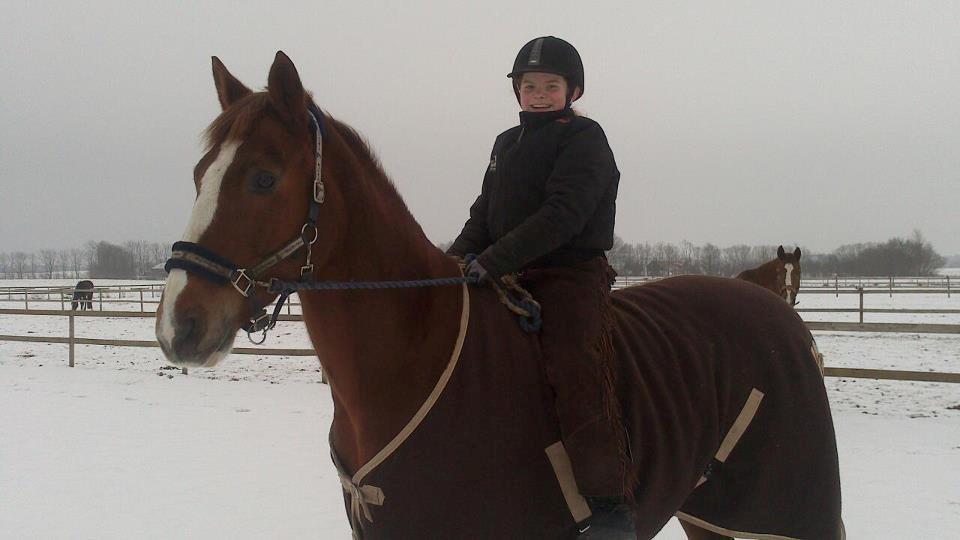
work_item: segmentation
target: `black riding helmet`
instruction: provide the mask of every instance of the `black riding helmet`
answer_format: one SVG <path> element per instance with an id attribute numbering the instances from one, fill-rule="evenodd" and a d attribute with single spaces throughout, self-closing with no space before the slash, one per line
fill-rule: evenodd
<path id="1" fill-rule="evenodd" d="M 577 50 L 571 44 L 564 40 L 553 36 L 545 36 L 531 40 L 521 48 L 514 62 L 513 69 L 506 77 L 514 79 L 513 87 L 519 102 L 519 91 L 518 86 L 519 78 L 523 73 L 532 72 L 540 72 L 551 73 L 563 76 L 568 84 L 568 92 L 567 101 L 569 106 L 575 88 L 580 87 L 582 97 L 584 90 L 584 70 L 581 58 Z"/>

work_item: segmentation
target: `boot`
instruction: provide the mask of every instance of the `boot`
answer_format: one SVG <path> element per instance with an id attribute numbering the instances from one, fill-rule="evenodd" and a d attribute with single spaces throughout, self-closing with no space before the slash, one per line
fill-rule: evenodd
<path id="1" fill-rule="evenodd" d="M 572 468 L 580 493 L 586 497 L 618 499 L 623 497 L 625 470 L 622 447 L 624 443 L 623 435 L 612 422 L 607 421 L 603 416 L 597 416 L 571 433 L 564 430 L 564 418 L 560 419 L 563 443 L 570 458 Z"/>

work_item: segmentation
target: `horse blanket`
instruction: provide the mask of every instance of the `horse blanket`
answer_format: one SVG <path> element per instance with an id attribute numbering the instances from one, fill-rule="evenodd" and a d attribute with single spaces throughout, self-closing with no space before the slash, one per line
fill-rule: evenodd
<path id="1" fill-rule="evenodd" d="M 839 470 L 834 428 L 812 337 L 795 311 L 778 298 L 747 282 L 722 278 L 683 276 L 615 292 L 611 297 L 616 322 L 614 341 L 618 355 L 618 398 L 630 438 L 635 490 L 637 538 L 652 538 L 679 507 L 681 518 L 713 525 L 714 530 L 777 537 L 811 539 L 842 538 Z M 736 443 L 722 461 L 715 458 L 735 422 L 751 401 L 757 408 Z"/>
<path id="2" fill-rule="evenodd" d="M 82 310 L 92 309 L 92 304 L 94 285 L 92 281 L 88 280 L 81 280 L 76 284 L 74 293 L 72 298 L 71 307 L 72 310 L 77 310 L 78 306 Z"/>
<path id="3" fill-rule="evenodd" d="M 824 539 L 841 537 L 838 463 L 833 428 L 823 381 L 812 352 L 812 337 L 794 311 L 778 298 L 749 283 L 723 278 L 679 277 L 611 293 L 616 356 L 614 386 L 629 441 L 631 487 L 628 494 L 634 504 L 637 538 L 652 538 L 679 509 L 679 517 L 720 530 L 787 538 Z M 469 321 L 456 366 L 434 406 L 404 442 L 353 486 L 345 482 L 345 502 L 358 538 L 575 538 L 578 532 L 572 503 L 552 450 L 560 439 L 552 392 L 546 382 L 537 336 L 521 333 L 516 322 L 489 289 L 469 289 Z M 730 449 L 730 431 L 743 432 Z M 746 426 L 742 420 L 745 407 L 752 410 Z M 360 505 L 356 500 L 375 491 Z"/>

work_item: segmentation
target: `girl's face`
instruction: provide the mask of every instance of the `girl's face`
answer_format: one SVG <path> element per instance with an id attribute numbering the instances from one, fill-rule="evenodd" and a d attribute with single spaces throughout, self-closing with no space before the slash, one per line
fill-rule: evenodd
<path id="1" fill-rule="evenodd" d="M 539 72 L 529 72 L 523 74 L 519 86 L 520 105 L 523 111 L 536 112 L 557 111 L 565 108 L 567 95 L 567 83 L 564 77 L 555 74 Z"/>

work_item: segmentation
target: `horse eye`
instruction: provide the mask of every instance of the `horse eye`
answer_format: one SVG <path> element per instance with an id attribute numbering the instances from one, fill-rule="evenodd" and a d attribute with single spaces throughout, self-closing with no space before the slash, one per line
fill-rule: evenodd
<path id="1" fill-rule="evenodd" d="M 276 182 L 276 176 L 269 172 L 260 170 L 255 173 L 253 179 L 253 186 L 256 190 L 263 191 L 272 189 Z"/>

